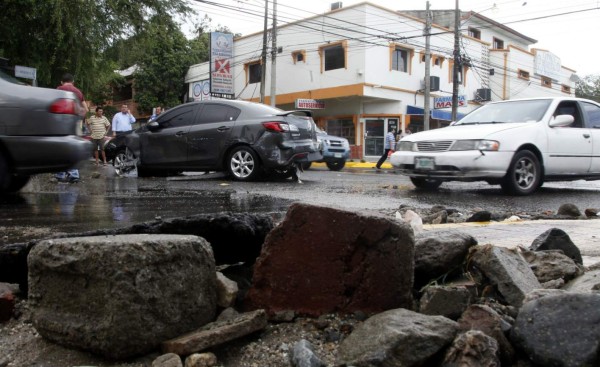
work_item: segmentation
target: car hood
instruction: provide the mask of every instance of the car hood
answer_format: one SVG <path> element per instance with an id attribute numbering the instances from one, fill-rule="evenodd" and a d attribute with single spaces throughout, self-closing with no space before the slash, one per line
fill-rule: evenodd
<path id="1" fill-rule="evenodd" d="M 503 131 L 514 129 L 519 129 L 536 123 L 533 122 L 529 122 L 525 123 L 505 123 L 470 125 L 457 125 L 416 133 L 406 136 L 401 140 L 406 141 L 417 141 L 434 140 L 483 139 L 488 138 L 494 134 Z"/>
<path id="2" fill-rule="evenodd" d="M 344 141 L 348 139 L 340 137 L 321 133 L 317 133 L 317 136 L 319 139 L 333 141 Z"/>

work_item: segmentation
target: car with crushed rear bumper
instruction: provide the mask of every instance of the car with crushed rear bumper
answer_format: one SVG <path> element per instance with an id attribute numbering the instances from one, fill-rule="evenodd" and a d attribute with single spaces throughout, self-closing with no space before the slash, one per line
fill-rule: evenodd
<path id="1" fill-rule="evenodd" d="M 562 97 L 511 100 L 489 103 L 475 110 L 459 121 L 447 127 L 407 135 L 397 143 L 396 151 L 390 156 L 390 163 L 401 173 L 408 176 L 417 188 L 436 189 L 445 181 L 485 181 L 491 184 L 499 184 L 506 193 L 516 195 L 528 195 L 537 190 L 545 181 L 600 180 L 600 104 L 590 100 Z"/>

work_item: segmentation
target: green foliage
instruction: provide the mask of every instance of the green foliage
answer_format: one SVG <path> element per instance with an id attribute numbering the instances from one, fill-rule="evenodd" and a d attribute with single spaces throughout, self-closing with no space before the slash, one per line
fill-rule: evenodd
<path id="1" fill-rule="evenodd" d="M 600 102 L 600 75 L 588 75 L 578 81 L 576 85 L 576 92 L 575 90 L 576 97 L 584 98 Z"/>

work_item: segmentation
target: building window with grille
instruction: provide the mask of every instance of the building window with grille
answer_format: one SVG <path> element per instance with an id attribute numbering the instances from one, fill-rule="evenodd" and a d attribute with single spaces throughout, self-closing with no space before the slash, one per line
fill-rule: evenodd
<path id="1" fill-rule="evenodd" d="M 408 72 L 409 50 L 398 47 L 395 47 L 392 53 L 392 70 L 404 72 Z"/>
<path id="2" fill-rule="evenodd" d="M 501 39 L 494 37 L 493 40 L 493 49 L 504 49 L 504 41 Z"/>
<path id="3" fill-rule="evenodd" d="M 552 80 L 550 78 L 546 77 L 541 77 L 541 85 L 545 87 L 552 88 Z"/>
<path id="4" fill-rule="evenodd" d="M 246 72 L 247 79 L 247 83 L 249 84 L 260 83 L 261 81 L 262 69 L 260 61 L 256 61 L 254 62 L 248 63 L 244 65 L 244 68 Z"/>
<path id="5" fill-rule="evenodd" d="M 346 41 L 339 43 L 320 47 L 319 51 L 321 58 L 322 71 L 326 71 L 339 69 L 346 68 Z"/>
<path id="6" fill-rule="evenodd" d="M 520 79 L 529 80 L 530 80 L 530 73 L 524 70 L 519 69 L 518 72 L 518 76 Z"/>
<path id="7" fill-rule="evenodd" d="M 306 57 L 306 51 L 304 50 L 298 50 L 300 51 L 296 51 L 292 52 L 292 56 L 294 64 L 301 62 L 305 63 Z"/>
<path id="8" fill-rule="evenodd" d="M 562 92 L 567 94 L 571 94 L 571 87 L 566 85 L 561 85 L 561 90 Z"/>
<path id="9" fill-rule="evenodd" d="M 356 145 L 355 136 L 355 126 L 353 121 L 350 117 L 346 119 L 335 119 L 327 120 L 325 129 L 328 134 L 335 136 L 343 137 L 348 140 L 350 145 Z"/>
<path id="10" fill-rule="evenodd" d="M 471 37 L 478 39 L 481 39 L 481 31 L 475 28 L 473 28 L 469 27 L 468 31 L 468 35 Z"/>

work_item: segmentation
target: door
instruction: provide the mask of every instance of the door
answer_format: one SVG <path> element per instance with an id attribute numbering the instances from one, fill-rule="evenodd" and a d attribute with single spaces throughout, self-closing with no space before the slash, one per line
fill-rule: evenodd
<path id="1" fill-rule="evenodd" d="M 378 157 L 382 155 L 384 151 L 385 136 L 389 128 L 392 127 L 398 131 L 398 118 L 380 118 L 378 119 L 366 119 L 364 123 L 364 129 L 365 133 L 364 142 L 364 156 L 376 156 Z"/>
<path id="2" fill-rule="evenodd" d="M 215 103 L 205 103 L 202 109 L 196 117 L 195 122 L 191 128 L 188 135 L 188 161 L 190 166 L 200 168 L 216 167 L 220 166 L 222 154 L 227 147 L 228 139 L 235 124 L 235 121 L 240 114 L 240 110 L 234 107 L 223 104 Z"/>
<path id="3" fill-rule="evenodd" d="M 590 169 L 590 173 L 600 174 L 600 106 L 589 102 L 580 102 L 583 108 L 585 119 L 586 126 L 590 129 L 590 132 L 592 136 L 592 159 Z"/>
<path id="4" fill-rule="evenodd" d="M 574 122 L 569 127 L 547 127 L 548 135 L 548 158 L 544 166 L 546 175 L 571 175 L 584 174 L 588 172 L 591 166 L 592 144 L 591 133 L 589 129 L 583 125 L 583 119 L 577 102 L 573 101 L 563 101 L 558 105 L 553 116 L 564 115 L 570 115 L 574 117 Z"/>

